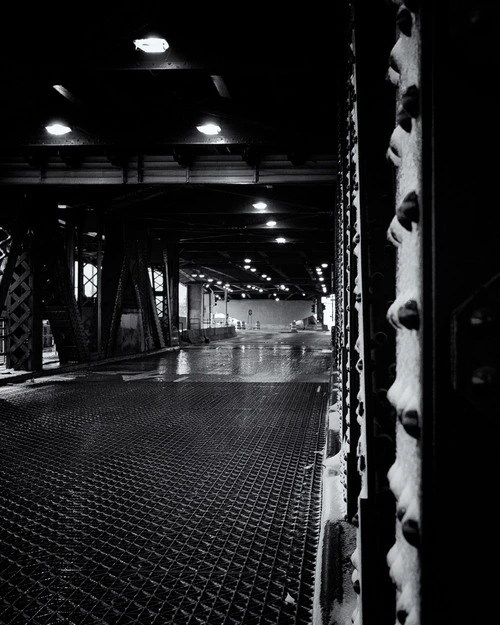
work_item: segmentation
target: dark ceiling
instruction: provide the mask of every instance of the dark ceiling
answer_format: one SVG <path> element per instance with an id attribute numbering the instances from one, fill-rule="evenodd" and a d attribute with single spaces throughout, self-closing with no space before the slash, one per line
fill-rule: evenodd
<path id="1" fill-rule="evenodd" d="M 288 285 L 287 297 L 322 294 L 315 267 L 326 262 L 325 283 L 331 287 L 337 143 L 336 81 L 341 21 L 332 8 L 309 11 L 289 9 L 272 13 L 265 4 L 188 6 L 174 11 L 170 2 L 126 4 L 112 14 L 91 10 L 58 14 L 48 6 L 10 9 L 0 46 L 1 95 L 0 110 L 4 124 L 0 144 L 0 220 L 9 221 L 25 194 L 49 198 L 64 206 L 65 219 L 83 210 L 108 213 L 148 226 L 153 237 L 167 236 L 180 241 L 181 281 L 192 281 L 194 273 L 231 283 L 235 295 L 252 283 L 263 287 L 262 295 L 254 289 L 251 297 L 267 297 L 277 283 Z M 152 34 L 165 37 L 170 47 L 163 55 L 149 55 L 135 48 L 133 40 Z M 65 121 L 73 131 L 59 138 L 46 134 L 45 125 L 55 119 Z M 218 136 L 205 136 L 195 129 L 203 121 L 215 121 L 222 129 Z M 267 209 L 259 211 L 251 205 L 257 201 L 267 202 Z M 251 258 L 255 273 L 244 268 L 244 258 Z M 284 245 L 274 242 L 278 235 L 286 238 Z"/>

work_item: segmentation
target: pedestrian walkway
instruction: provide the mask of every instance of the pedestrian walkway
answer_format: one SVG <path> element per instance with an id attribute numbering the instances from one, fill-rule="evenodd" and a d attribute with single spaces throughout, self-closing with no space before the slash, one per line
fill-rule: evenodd
<path id="1" fill-rule="evenodd" d="M 296 334 L 239 334 L 233 339 L 79 371 L 61 373 L 0 387 L 0 559 L 0 624 L 41 625 L 210 624 L 310 624 L 314 589 L 314 572 L 319 529 L 321 467 L 330 362 L 330 334 L 305 332 Z"/>

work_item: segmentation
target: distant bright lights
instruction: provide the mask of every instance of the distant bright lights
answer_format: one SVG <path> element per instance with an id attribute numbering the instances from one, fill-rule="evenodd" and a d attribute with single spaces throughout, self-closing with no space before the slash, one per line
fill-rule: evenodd
<path id="1" fill-rule="evenodd" d="M 267 204 L 264 202 L 260 201 L 255 203 L 252 206 L 258 210 L 263 210 L 267 208 Z"/>
<path id="2" fill-rule="evenodd" d="M 246 258 L 245 257 L 244 262 L 248 264 L 252 262 L 250 258 Z"/>
<path id="3" fill-rule="evenodd" d="M 274 240 L 279 244 L 283 244 L 287 242 L 285 237 L 278 237 Z"/>
<path id="4" fill-rule="evenodd" d="M 206 135 L 216 135 L 220 133 L 222 128 L 218 125 L 213 123 L 207 123 L 196 127 L 198 128 L 197 129 L 197 130 L 202 133 Z"/>
<path id="5" fill-rule="evenodd" d="M 168 42 L 164 38 L 154 37 L 149 37 L 147 38 L 134 40 L 135 48 L 149 54 L 154 53 L 162 53 L 166 51 L 169 47 Z"/>
<path id="6" fill-rule="evenodd" d="M 277 222 L 273 220 L 268 220 L 270 221 L 266 222 L 266 226 L 268 227 L 272 227 L 276 226 Z"/>
<path id="7" fill-rule="evenodd" d="M 328 264 L 327 263 L 323 263 L 322 262 L 321 267 L 326 268 L 328 267 Z"/>
<path id="8" fill-rule="evenodd" d="M 49 134 L 57 136 L 62 136 L 71 132 L 71 128 L 64 124 L 57 122 L 44 127 Z"/>

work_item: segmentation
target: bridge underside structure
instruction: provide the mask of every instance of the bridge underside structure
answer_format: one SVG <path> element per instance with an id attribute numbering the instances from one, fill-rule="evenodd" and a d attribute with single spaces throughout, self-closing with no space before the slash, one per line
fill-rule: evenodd
<path id="1" fill-rule="evenodd" d="M 285 142 L 257 140 L 249 151 L 247 137 L 193 151 L 194 142 L 184 141 L 183 149 L 139 150 L 135 144 L 123 158 L 104 144 L 60 145 L 36 142 L 29 145 L 3 146 L 0 162 L 1 197 L 0 300 L 7 367 L 34 372 L 42 368 L 43 321 L 50 321 L 61 364 L 97 362 L 110 358 L 179 347 L 179 282 L 196 283 L 193 271 L 208 271 L 242 291 L 249 280 L 241 258 L 255 253 L 280 281 L 317 302 L 323 293 L 314 271 L 324 255 L 331 270 L 328 279 L 336 304 L 329 411 L 327 461 L 337 461 L 344 516 L 332 521 L 356 527 L 356 547 L 349 555 L 355 599 L 351 618 L 354 625 L 432 625 L 464 619 L 487 623 L 498 616 L 493 592 L 500 581 L 496 565 L 500 548 L 492 511 L 499 484 L 499 288 L 498 221 L 493 199 L 498 167 L 498 125 L 492 122 L 497 105 L 491 85 L 498 69 L 494 44 L 498 10 L 489 2 L 375 2 L 347 0 L 338 3 L 341 20 L 333 86 L 336 94 L 336 143 L 303 146 L 299 155 Z M 283 202 L 272 215 L 289 233 L 295 247 L 279 260 L 249 208 L 244 222 L 236 222 L 228 204 L 213 202 L 209 211 L 192 193 L 244 195 L 247 203 L 271 191 Z M 335 531 L 327 535 L 322 565 L 325 589 L 315 625 L 335 625 L 339 598 L 338 579 L 330 586 L 339 538 Z M 72 205 L 65 206 L 59 198 L 80 198 Z"/>

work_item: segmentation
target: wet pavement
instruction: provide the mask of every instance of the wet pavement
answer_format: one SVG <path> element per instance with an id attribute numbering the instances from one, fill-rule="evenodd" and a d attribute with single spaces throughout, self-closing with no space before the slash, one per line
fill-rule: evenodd
<path id="1" fill-rule="evenodd" d="M 331 352 L 329 332 L 278 333 L 249 332 L 201 346 L 187 346 L 178 351 L 48 376 L 0 387 L 0 623 L 5 624 L 192 624 L 310 624 L 319 526 L 321 465 Z"/>

